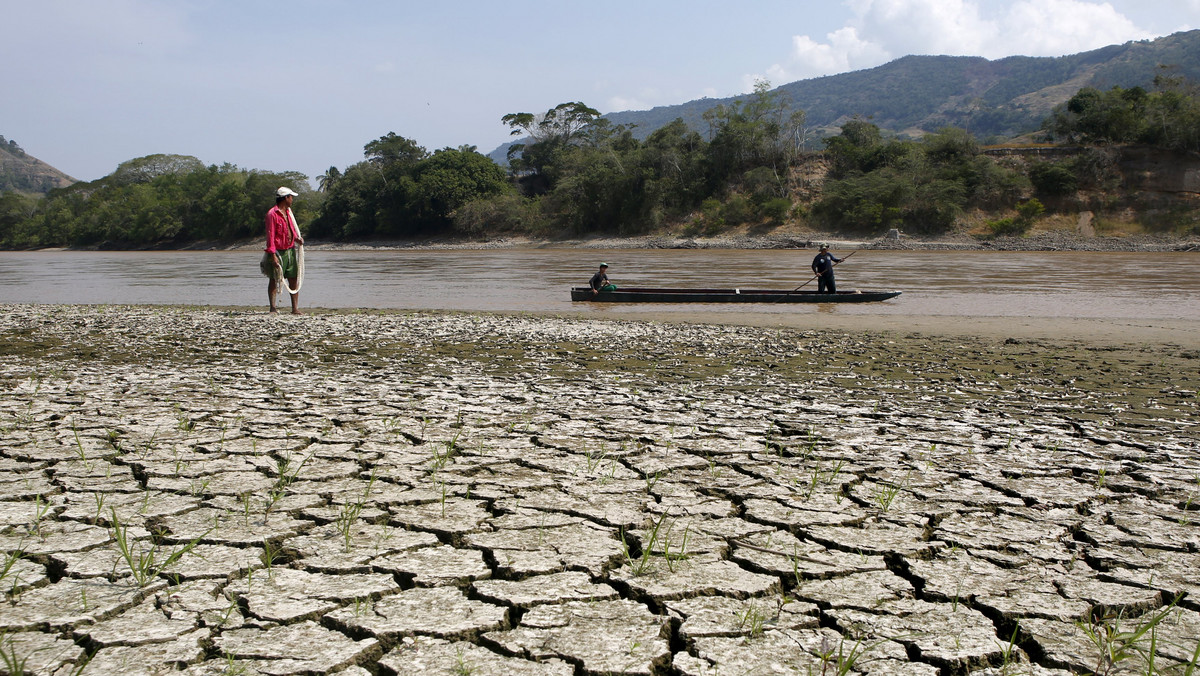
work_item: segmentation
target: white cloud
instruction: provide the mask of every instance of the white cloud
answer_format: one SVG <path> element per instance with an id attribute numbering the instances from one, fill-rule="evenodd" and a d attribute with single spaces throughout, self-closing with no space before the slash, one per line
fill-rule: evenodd
<path id="1" fill-rule="evenodd" d="M 638 98 L 619 96 L 613 96 L 608 99 L 607 103 L 609 111 L 647 110 L 653 106 Z"/>
<path id="2" fill-rule="evenodd" d="M 823 41 L 808 35 L 794 35 L 788 58 L 765 69 L 773 84 L 873 67 L 908 54 L 981 56 L 993 59 L 1014 55 L 1055 56 L 1070 54 L 1137 39 L 1154 37 L 1108 3 L 1094 0 L 1018 0 L 1014 2 L 999 0 L 844 0 L 853 15 L 842 28 L 826 34 Z M 1191 7 L 1200 6 L 1200 0 L 1186 0 Z"/>
<path id="3" fill-rule="evenodd" d="M 863 3 L 854 20 L 861 28 L 863 39 L 880 45 L 888 52 L 896 57 L 910 54 L 978 54 L 981 40 L 995 33 L 995 23 L 982 18 L 978 0 L 873 0 Z"/>
<path id="4" fill-rule="evenodd" d="M 826 35 L 827 42 L 819 42 L 807 35 L 797 35 L 792 38 L 792 52 L 787 62 L 774 64 L 767 68 L 767 79 L 776 84 L 807 78 L 849 71 L 874 66 L 894 57 L 883 45 L 859 38 L 858 29 L 853 26 L 846 26 Z M 751 80 L 747 85 L 747 90 L 754 84 Z"/>
<path id="5" fill-rule="evenodd" d="M 1002 37 L 1013 38 L 1021 36 L 1021 53 L 1034 56 L 1055 56 L 1083 51 L 1137 39 L 1155 37 L 1148 32 L 1141 30 L 1108 3 L 1085 2 L 1081 0 L 1042 0 L 1036 2 L 1026 1 L 1015 3 L 1003 21 Z M 997 45 L 992 49 L 1006 55 L 1012 52 Z"/>

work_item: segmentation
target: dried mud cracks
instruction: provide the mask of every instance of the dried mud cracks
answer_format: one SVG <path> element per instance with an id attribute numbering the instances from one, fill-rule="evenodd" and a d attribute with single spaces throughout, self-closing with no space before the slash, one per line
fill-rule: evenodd
<path id="1" fill-rule="evenodd" d="M 0 588 L 0 669 L 30 673 L 463 674 L 1048 674 L 1091 671 L 1184 672 L 1200 636 L 1200 453 L 1197 443 L 1199 354 L 1173 345 L 1142 349 L 508 316 L 319 314 L 296 318 L 217 310 L 7 306 L 0 317 Z"/>

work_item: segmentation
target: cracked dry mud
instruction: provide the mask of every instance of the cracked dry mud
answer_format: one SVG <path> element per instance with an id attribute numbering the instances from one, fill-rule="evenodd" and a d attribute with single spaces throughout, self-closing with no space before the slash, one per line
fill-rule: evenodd
<path id="1" fill-rule="evenodd" d="M 474 314 L 319 313 L 293 319 L 237 310 L 129 307 L 6 306 L 0 314 L 0 588 L 0 671 L 48 674 L 280 674 L 923 674 L 1184 673 L 1200 642 L 1200 351 L 1173 345 L 1123 346 L 804 331 Z"/>

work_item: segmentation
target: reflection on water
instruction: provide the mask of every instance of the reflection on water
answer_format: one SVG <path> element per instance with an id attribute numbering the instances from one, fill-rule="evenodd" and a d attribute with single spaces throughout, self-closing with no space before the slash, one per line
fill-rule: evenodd
<path id="1" fill-rule="evenodd" d="M 668 308 L 662 305 L 612 306 L 570 302 L 568 287 L 585 284 L 601 260 L 610 264 L 609 275 L 618 286 L 691 286 L 793 289 L 808 280 L 813 251 L 535 249 L 459 251 L 309 251 L 301 302 L 303 307 L 579 312 L 594 316 L 651 314 Z M 990 252 L 908 252 L 863 250 L 837 267 L 838 289 L 898 289 L 905 294 L 883 303 L 834 305 L 763 304 L 686 306 L 689 311 L 726 315 L 740 313 L 803 313 L 1100 318 L 1200 318 L 1200 253 Z M 266 281 L 258 272 L 259 251 L 233 252 L 0 252 L 0 302 L 111 304 L 131 303 L 266 306 Z"/>

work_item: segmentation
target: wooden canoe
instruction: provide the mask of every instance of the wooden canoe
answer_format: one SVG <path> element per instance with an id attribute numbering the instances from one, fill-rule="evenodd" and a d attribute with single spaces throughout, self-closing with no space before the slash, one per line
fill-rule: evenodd
<path id="1" fill-rule="evenodd" d="M 616 291 L 593 293 L 590 287 L 575 287 L 571 289 L 572 301 L 632 303 L 640 302 L 667 303 L 790 303 L 876 302 L 899 296 L 901 291 L 873 291 L 841 290 L 835 293 L 821 293 L 811 290 L 716 289 L 658 288 L 620 288 Z"/>

